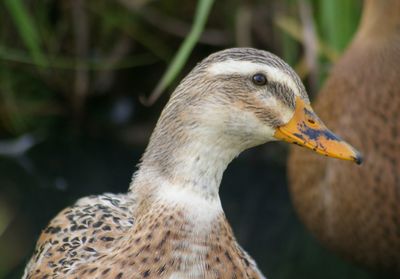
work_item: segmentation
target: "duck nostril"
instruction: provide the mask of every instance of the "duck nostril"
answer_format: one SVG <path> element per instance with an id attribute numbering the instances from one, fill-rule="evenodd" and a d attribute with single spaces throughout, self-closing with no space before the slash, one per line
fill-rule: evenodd
<path id="1" fill-rule="evenodd" d="M 313 125 L 314 123 L 315 125 L 315 121 L 311 119 L 308 119 L 308 122 Z"/>

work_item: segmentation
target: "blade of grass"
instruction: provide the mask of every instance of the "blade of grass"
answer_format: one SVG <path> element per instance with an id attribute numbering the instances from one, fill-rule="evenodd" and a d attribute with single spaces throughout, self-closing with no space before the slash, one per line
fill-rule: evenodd
<path id="1" fill-rule="evenodd" d="M 318 22 L 321 27 L 321 33 L 325 36 L 324 40 L 332 47 L 336 50 L 340 52 L 346 47 L 355 31 L 357 26 L 356 22 L 360 15 L 360 1 L 336 0 L 338 1 L 325 0 L 321 0 L 319 12 L 320 17 Z"/>
<path id="2" fill-rule="evenodd" d="M 36 65 L 39 65 L 45 67 L 48 65 L 47 60 L 42 51 L 40 45 L 40 39 L 32 17 L 30 15 L 22 1 L 23 0 L 5 0 L 4 2 L 18 30 L 20 36 L 29 51 L 32 58 Z"/>
<path id="3" fill-rule="evenodd" d="M 151 94 L 148 99 L 142 98 L 142 102 L 147 105 L 151 105 L 160 97 L 162 93 L 171 83 L 182 69 L 190 54 L 198 40 L 205 26 L 210 11 L 214 0 L 198 0 L 197 6 L 193 25 L 190 32 L 182 44 L 179 49 L 168 68 L 154 90 Z"/>
<path id="4" fill-rule="evenodd" d="M 284 59 L 289 65 L 293 66 L 298 62 L 299 58 L 299 54 L 300 50 L 299 46 L 299 42 L 286 32 L 280 32 L 283 30 L 277 30 L 277 33 L 281 34 L 282 38 L 282 55 Z M 278 13 L 276 17 L 275 15 L 275 23 L 278 21 L 281 16 L 286 16 L 290 15 L 292 10 L 297 10 L 296 1 L 297 0 L 285 0 L 285 4 L 287 11 L 284 15 Z M 274 24 L 274 29 L 279 29 L 278 25 L 279 24 Z"/>
<path id="5" fill-rule="evenodd" d="M 81 66 L 93 71 L 114 70 L 137 67 L 154 63 L 157 61 L 156 57 L 149 53 L 139 54 L 124 58 L 121 62 L 111 63 L 106 59 L 93 59 L 81 60 L 79 64 L 77 65 L 75 57 L 59 57 L 52 57 L 51 62 L 51 67 L 55 69 L 75 70 Z M 26 64 L 34 66 L 45 67 L 46 64 L 42 64 L 33 60 L 28 53 L 5 47 L 0 44 L 0 60 L 1 60 Z"/>

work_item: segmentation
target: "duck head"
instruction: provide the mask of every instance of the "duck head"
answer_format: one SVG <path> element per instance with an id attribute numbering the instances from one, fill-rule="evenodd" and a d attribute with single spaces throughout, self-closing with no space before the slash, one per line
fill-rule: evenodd
<path id="1" fill-rule="evenodd" d="M 164 118 L 168 115 L 179 115 L 181 119 L 190 119 L 186 125 L 192 126 L 193 130 L 200 129 L 199 138 L 204 135 L 216 142 L 222 140 L 229 145 L 239 147 L 240 151 L 269 141 L 280 140 L 296 144 L 310 149 L 322 155 L 361 163 L 362 159 L 360 153 L 328 129 L 314 112 L 311 106 L 305 89 L 299 77 L 286 63 L 276 56 L 268 52 L 249 48 L 234 48 L 215 53 L 204 60 L 183 80 L 174 93 L 164 111 Z"/>
<path id="2" fill-rule="evenodd" d="M 141 161 L 140 168 L 131 187 L 133 193 L 150 193 L 157 192 L 158 186 L 164 183 L 154 183 L 154 177 L 160 177 L 181 189 L 191 189 L 191 192 L 208 200 L 218 201 L 218 190 L 224 172 L 229 163 L 245 149 L 271 141 L 281 140 L 300 145 L 324 155 L 360 163 L 362 158 L 357 151 L 330 131 L 325 126 L 313 111 L 304 87 L 296 73 L 278 57 L 268 52 L 250 48 L 233 48 L 214 53 L 198 64 L 178 85 L 161 114 Z M 149 189 L 147 185 L 153 185 L 154 189 Z"/>

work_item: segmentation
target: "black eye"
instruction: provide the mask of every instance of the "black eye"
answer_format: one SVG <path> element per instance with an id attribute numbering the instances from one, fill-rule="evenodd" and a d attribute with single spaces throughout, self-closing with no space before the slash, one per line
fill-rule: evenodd
<path id="1" fill-rule="evenodd" d="M 266 84 L 267 83 L 267 79 L 265 75 L 263 74 L 255 74 L 252 78 L 253 83 L 256 85 L 261 86 Z"/>

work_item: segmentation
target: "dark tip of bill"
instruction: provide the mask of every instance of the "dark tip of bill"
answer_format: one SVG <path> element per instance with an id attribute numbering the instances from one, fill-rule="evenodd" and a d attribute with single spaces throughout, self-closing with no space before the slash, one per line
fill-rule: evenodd
<path id="1" fill-rule="evenodd" d="M 354 157 L 353 157 L 357 165 L 358 163 L 358 165 L 362 164 L 363 160 L 363 158 L 361 154 L 359 153 Z"/>

